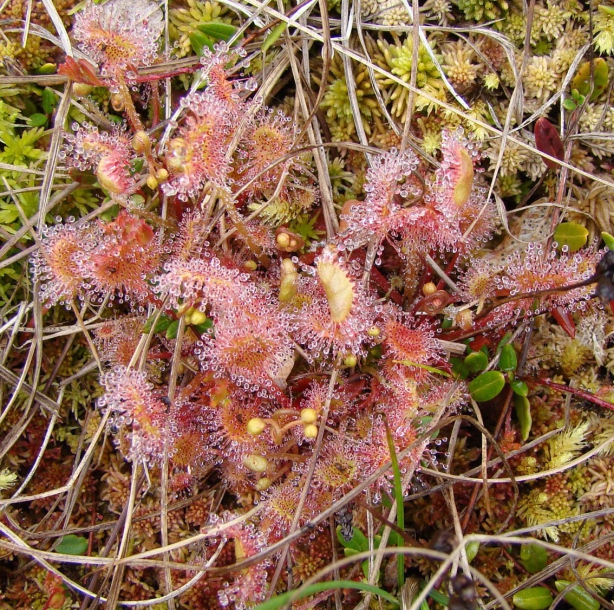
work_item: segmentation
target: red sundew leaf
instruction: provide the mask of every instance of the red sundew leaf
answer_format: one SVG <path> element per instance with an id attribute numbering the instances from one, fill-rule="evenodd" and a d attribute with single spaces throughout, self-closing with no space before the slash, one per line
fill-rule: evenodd
<path id="1" fill-rule="evenodd" d="M 556 158 L 560 160 L 564 160 L 564 147 L 556 129 L 548 120 L 541 118 L 536 121 L 534 130 L 536 146 L 538 150 Z M 559 164 L 547 158 L 543 158 L 544 162 L 549 169 L 557 169 Z"/>
<path id="2" fill-rule="evenodd" d="M 562 328 L 572 339 L 575 337 L 576 329 L 575 324 L 572 317 L 571 313 L 560 307 L 558 307 L 551 311 L 553 316 L 557 322 Z"/>

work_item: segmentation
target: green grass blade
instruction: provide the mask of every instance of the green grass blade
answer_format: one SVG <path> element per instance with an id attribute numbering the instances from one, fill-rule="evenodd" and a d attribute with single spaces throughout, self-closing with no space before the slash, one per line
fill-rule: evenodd
<path id="1" fill-rule="evenodd" d="M 330 581 L 312 584 L 297 591 L 291 591 L 275 597 L 255 607 L 255 610 L 276 610 L 283 607 L 290 599 L 295 600 L 323 591 L 349 588 L 361 590 L 375 594 L 392 603 L 398 606 L 399 602 L 394 596 L 379 588 L 363 582 L 349 581 L 342 580 L 340 581 Z"/>
<path id="2" fill-rule="evenodd" d="M 387 420 L 385 420 L 387 439 L 390 454 L 394 480 L 394 486 L 395 498 L 397 506 L 397 524 L 402 531 L 404 530 L 404 513 L 403 494 L 401 478 L 398 460 L 391 431 Z M 398 589 L 400 591 L 404 583 L 404 556 L 400 552 L 397 556 L 397 567 Z M 398 544 L 404 544 L 400 540 Z"/>

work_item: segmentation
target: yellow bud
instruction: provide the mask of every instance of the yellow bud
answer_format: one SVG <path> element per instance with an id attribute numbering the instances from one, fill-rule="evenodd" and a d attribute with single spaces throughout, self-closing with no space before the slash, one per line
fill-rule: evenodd
<path id="1" fill-rule="evenodd" d="M 150 175 L 149 175 L 146 180 L 146 185 L 152 190 L 153 190 L 157 189 L 158 185 L 158 181 L 157 180 L 154 176 Z"/>
<path id="2" fill-rule="evenodd" d="M 316 425 L 312 424 L 308 424 L 304 426 L 304 437 L 309 439 L 313 439 L 317 437 L 318 433 L 318 428 Z"/>
<path id="3" fill-rule="evenodd" d="M 247 426 L 247 430 L 249 434 L 256 436 L 263 432 L 267 425 L 265 421 L 260 418 L 253 418 L 248 421 Z"/>
<path id="4" fill-rule="evenodd" d="M 258 265 L 255 261 L 251 260 L 248 260 L 243 264 L 244 268 L 248 271 L 254 271 L 257 269 Z"/>
<path id="5" fill-rule="evenodd" d="M 73 85 L 72 92 L 78 97 L 84 97 L 90 94 L 94 87 L 83 83 L 74 83 Z"/>
<path id="6" fill-rule="evenodd" d="M 300 413 L 300 417 L 303 422 L 307 424 L 313 424 L 317 419 L 317 413 L 315 409 L 311 408 L 303 408 Z"/>
<path id="7" fill-rule="evenodd" d="M 278 247 L 282 249 L 288 247 L 290 243 L 290 238 L 287 233 L 279 233 L 276 237 L 276 242 Z"/>
<path id="8" fill-rule="evenodd" d="M 245 467 L 250 470 L 257 473 L 261 473 L 266 471 L 268 467 L 268 462 L 266 458 L 262 456 L 260 456 L 253 454 L 251 454 L 243 457 L 242 462 Z"/>
<path id="9" fill-rule="evenodd" d="M 151 148 L 151 141 L 149 136 L 144 130 L 140 130 L 136 132 L 131 141 L 132 147 L 137 153 L 149 152 Z"/>
<path id="10" fill-rule="evenodd" d="M 272 483 L 270 479 L 268 477 L 264 477 L 260 479 L 259 479 L 257 483 L 256 484 L 256 490 L 259 491 L 264 491 L 269 488 Z"/>
<path id="11" fill-rule="evenodd" d="M 298 288 L 297 287 L 299 277 L 294 264 L 290 258 L 286 258 L 281 263 L 281 277 L 279 297 L 280 302 L 288 302 L 292 300 L 297 293 Z"/>
<path id="12" fill-rule="evenodd" d="M 354 354 L 350 354 L 345 357 L 344 361 L 344 365 L 347 367 L 352 367 L 356 366 L 357 362 L 357 358 Z"/>
<path id="13" fill-rule="evenodd" d="M 161 168 L 156 171 L 156 175 L 155 176 L 159 183 L 160 182 L 164 182 L 168 179 L 169 175 L 167 170 L 165 168 Z"/>
<path id="14" fill-rule="evenodd" d="M 374 326 L 375 327 L 371 327 L 368 331 L 369 336 L 374 337 L 378 337 L 380 334 L 380 330 L 379 328 Z"/>
<path id="15" fill-rule="evenodd" d="M 110 99 L 112 108 L 116 111 L 119 112 L 123 111 L 125 107 L 124 97 L 120 94 L 116 93 L 117 94 L 112 94 Z"/>
<path id="16" fill-rule="evenodd" d="M 207 315 L 200 310 L 196 309 L 191 312 L 190 318 L 191 318 L 190 324 L 195 325 L 199 325 L 204 323 L 207 319 Z M 187 319 L 186 322 L 187 324 Z"/>
<path id="17" fill-rule="evenodd" d="M 432 282 L 429 282 L 423 285 L 422 291 L 424 295 L 424 296 L 428 296 L 436 292 L 437 288 L 436 284 Z"/>

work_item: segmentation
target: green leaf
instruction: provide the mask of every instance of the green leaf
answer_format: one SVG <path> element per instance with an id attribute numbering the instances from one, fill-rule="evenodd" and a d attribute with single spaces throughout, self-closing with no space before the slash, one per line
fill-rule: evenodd
<path id="1" fill-rule="evenodd" d="M 293 591 L 288 592 L 270 599 L 255 607 L 254 610 L 277 610 L 287 604 L 290 599 L 299 599 L 325 591 L 350 588 L 369 592 L 377 595 L 398 607 L 400 602 L 393 596 L 380 588 L 362 582 L 350 581 L 328 581 L 326 582 L 316 583 L 302 588 L 298 594 Z"/>
<path id="2" fill-rule="evenodd" d="M 501 371 L 508 372 L 515 371 L 517 367 L 517 357 L 516 352 L 513 346 L 509 344 L 504 345 L 501 351 L 499 360 L 498 367 Z"/>
<path id="3" fill-rule="evenodd" d="M 510 386 L 515 394 L 519 396 L 524 397 L 528 396 L 528 387 L 526 383 L 517 379 L 510 381 Z"/>
<path id="4" fill-rule="evenodd" d="M 213 322 L 212 320 L 208 318 L 204 323 L 195 325 L 192 327 L 201 335 L 205 333 L 213 327 Z"/>
<path id="5" fill-rule="evenodd" d="M 57 69 L 57 65 L 53 63 L 47 63 L 35 70 L 35 74 L 40 75 L 46 75 L 53 74 L 55 73 Z"/>
<path id="6" fill-rule="evenodd" d="M 177 336 L 179 325 L 180 320 L 174 320 L 167 326 L 165 337 L 170 340 L 176 338 Z"/>
<path id="7" fill-rule="evenodd" d="M 522 441 L 526 441 L 529 437 L 532 425 L 532 420 L 530 407 L 530 403 L 527 397 L 516 394 L 515 393 L 514 398 L 515 411 L 520 425 Z"/>
<path id="8" fill-rule="evenodd" d="M 577 104 L 571 99 L 570 98 L 566 98 L 563 102 L 563 108 L 571 112 L 577 108 Z"/>
<path id="9" fill-rule="evenodd" d="M 523 610 L 543 610 L 551 605 L 553 597 L 548 588 L 541 586 L 521 590 L 513 596 L 513 603 L 519 608 Z"/>
<path id="10" fill-rule="evenodd" d="M 462 379 L 466 379 L 469 375 L 469 370 L 466 365 L 463 359 L 456 357 L 451 357 L 450 361 L 452 368 L 453 375 Z"/>
<path id="11" fill-rule="evenodd" d="M 593 60 L 593 68 L 592 66 L 594 88 L 589 101 L 595 101 L 599 96 L 604 91 L 608 84 L 609 71 L 607 62 L 602 58 L 597 58 Z M 586 96 L 590 92 L 591 70 L 591 60 L 581 64 L 571 84 L 572 90 L 577 89 L 580 94 Z"/>
<path id="12" fill-rule="evenodd" d="M 601 234 L 601 238 L 602 238 L 606 246 L 610 251 L 614 251 L 614 236 L 606 232 L 602 232 Z"/>
<path id="13" fill-rule="evenodd" d="M 404 530 L 404 516 L 403 493 L 401 475 L 393 437 L 387 420 L 385 420 L 388 447 L 391 458 L 391 464 L 393 472 L 395 498 L 397 509 L 397 524 L 400 530 Z M 404 557 L 400 552 L 397 556 L 397 582 L 399 591 L 403 587 L 404 581 Z"/>
<path id="14" fill-rule="evenodd" d="M 35 113 L 29 116 L 29 122 L 32 127 L 42 127 L 46 125 L 48 121 L 48 117 L 44 114 L 40 113 Z"/>
<path id="15" fill-rule="evenodd" d="M 214 41 L 213 39 L 198 30 L 195 30 L 190 33 L 189 38 L 191 46 L 194 51 L 198 56 L 202 56 L 205 48 L 213 51 Z"/>
<path id="16" fill-rule="evenodd" d="M 479 550 L 480 544 L 478 541 L 473 541 L 466 544 L 465 547 L 468 562 L 471 563 L 476 556 Z"/>
<path id="17" fill-rule="evenodd" d="M 51 88 L 47 87 L 42 91 L 42 107 L 45 114 L 50 115 L 58 105 L 58 96 Z"/>
<path id="18" fill-rule="evenodd" d="M 534 543 L 526 544 L 521 546 L 520 555 L 521 561 L 526 570 L 532 574 L 534 574 L 542 570 L 546 567 L 548 560 L 547 552 L 541 545 Z"/>
<path id="19" fill-rule="evenodd" d="M 564 595 L 564 599 L 577 610 L 599 610 L 600 606 L 600 603 L 590 595 L 590 593 L 577 584 Z M 558 592 L 562 592 L 565 588 L 571 584 L 570 581 L 562 580 L 555 581 L 555 586 Z"/>
<path id="20" fill-rule="evenodd" d="M 560 250 L 565 246 L 567 246 L 569 252 L 575 252 L 583 247 L 587 243 L 588 233 L 588 229 L 580 224 L 568 222 L 558 224 L 554 232 L 553 239 L 558 245 L 558 249 Z"/>
<path id="21" fill-rule="evenodd" d="M 369 543 L 366 537 L 358 527 L 354 528 L 352 537 L 348 542 L 341 534 L 341 527 L 337 525 L 337 537 L 341 545 L 347 550 L 352 550 L 356 553 L 369 550 Z"/>
<path id="22" fill-rule="evenodd" d="M 467 355 L 464 360 L 464 363 L 468 371 L 472 373 L 476 373 L 482 371 L 486 369 L 488 365 L 488 356 L 482 351 L 476 351 L 478 352 L 473 352 Z"/>
<path id="23" fill-rule="evenodd" d="M 420 368 L 434 374 L 438 374 L 447 377 L 451 377 L 451 375 L 445 371 L 443 371 L 435 367 L 407 360 L 395 360 L 392 362 L 402 364 L 413 367 Z"/>
<path id="24" fill-rule="evenodd" d="M 494 398 L 502 391 L 505 385 L 505 376 L 499 371 L 488 371 L 483 373 L 471 381 L 468 385 L 469 392 L 473 399 L 479 402 L 485 402 Z"/>
<path id="25" fill-rule="evenodd" d="M 287 22 L 281 22 L 273 27 L 263 42 L 261 46 L 261 52 L 264 53 L 278 40 L 287 28 Z"/>
<path id="26" fill-rule="evenodd" d="M 77 536 L 73 534 L 68 535 L 63 537 L 61 541 L 58 545 L 55 550 L 57 553 L 69 555 L 82 555 L 87 551 L 88 545 L 88 541 L 86 538 Z"/>
<path id="27" fill-rule="evenodd" d="M 237 33 L 237 28 L 230 24 L 212 21 L 208 23 L 202 23 L 197 26 L 198 30 L 207 36 L 215 40 L 222 40 L 227 42 Z"/>
<path id="28" fill-rule="evenodd" d="M 158 317 L 155 327 L 153 331 L 154 334 L 165 332 L 169 327 L 174 320 L 171 318 L 163 314 Z M 146 334 L 150 333 L 157 314 L 154 314 L 147 319 L 147 320 L 142 331 L 145 335 Z"/>

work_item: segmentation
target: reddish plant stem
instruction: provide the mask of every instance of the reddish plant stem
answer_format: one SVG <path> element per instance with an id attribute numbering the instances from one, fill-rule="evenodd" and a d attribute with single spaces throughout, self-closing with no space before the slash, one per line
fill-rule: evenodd
<path id="1" fill-rule="evenodd" d="M 602 399 L 587 391 L 578 388 L 574 388 L 553 382 L 548 378 L 517 377 L 520 379 L 527 382 L 552 388 L 562 393 L 569 393 L 580 399 L 588 401 L 594 404 L 610 410 L 614 410 L 614 404 Z"/>

